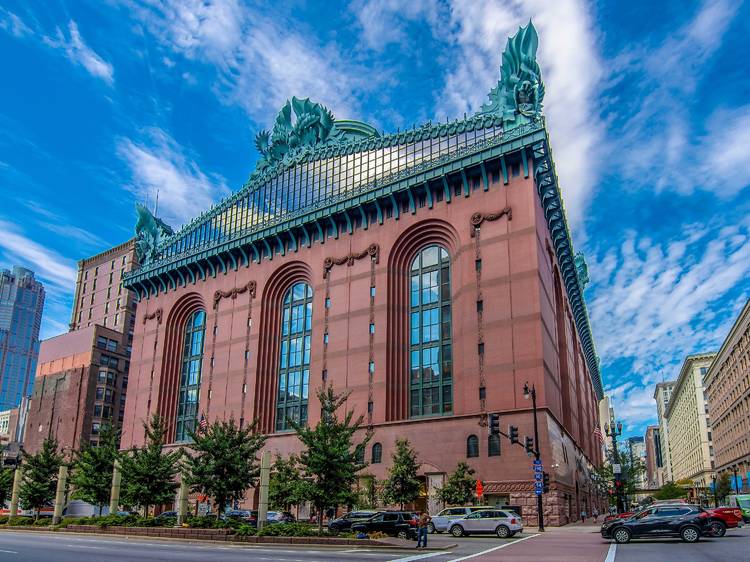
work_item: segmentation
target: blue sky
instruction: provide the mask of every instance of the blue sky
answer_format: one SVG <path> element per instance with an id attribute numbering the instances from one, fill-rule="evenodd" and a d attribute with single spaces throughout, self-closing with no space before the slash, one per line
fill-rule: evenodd
<path id="1" fill-rule="evenodd" d="M 539 59 L 547 88 L 545 104 L 556 163 L 576 246 L 587 255 L 592 281 L 586 292 L 605 383 L 630 434 L 641 433 L 654 416 L 653 383 L 676 377 L 684 355 L 717 348 L 750 293 L 750 81 L 748 77 L 750 5 L 731 0 L 636 2 L 561 0 L 493 1 L 453 0 L 441 2 L 384 0 L 257 2 L 179 0 L 28 3 L 9 0 L 0 9 L 0 266 L 19 264 L 34 268 L 49 290 L 42 336 L 66 331 L 77 260 L 127 239 L 133 233 L 135 200 L 150 201 L 160 187 L 160 214 L 177 226 L 243 184 L 257 159 L 252 140 L 257 131 L 268 126 L 286 98 L 296 95 L 324 103 L 340 118 L 359 118 L 387 131 L 432 119 L 456 118 L 476 110 L 497 80 L 501 52 L 507 36 L 532 17 L 540 35 Z"/>

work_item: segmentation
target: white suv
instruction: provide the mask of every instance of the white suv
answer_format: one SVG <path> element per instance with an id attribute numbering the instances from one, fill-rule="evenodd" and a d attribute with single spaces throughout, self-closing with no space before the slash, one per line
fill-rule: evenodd
<path id="1" fill-rule="evenodd" d="M 485 509 L 471 514 L 459 519 L 451 520 L 448 525 L 449 532 L 455 537 L 459 537 L 472 534 L 495 534 L 500 538 L 509 538 L 522 531 L 523 527 L 521 518 L 515 512 L 493 509 Z"/>
<path id="2" fill-rule="evenodd" d="M 431 516 L 431 521 L 428 526 L 429 533 L 441 533 L 447 531 L 449 522 L 452 520 L 460 518 L 480 510 L 491 509 L 491 506 L 468 506 L 466 507 L 452 507 L 444 509 L 436 515 Z"/>

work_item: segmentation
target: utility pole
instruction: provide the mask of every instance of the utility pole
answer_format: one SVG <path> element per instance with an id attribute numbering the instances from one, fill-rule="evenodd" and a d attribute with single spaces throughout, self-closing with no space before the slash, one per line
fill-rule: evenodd
<path id="1" fill-rule="evenodd" d="M 524 396 L 527 400 L 530 397 L 532 401 L 532 406 L 534 429 L 534 441 L 535 445 L 534 449 L 535 465 L 541 466 L 539 434 L 538 429 L 538 422 L 535 386 L 532 384 L 530 390 L 526 382 L 524 385 Z M 537 497 L 538 527 L 540 532 L 544 532 L 543 497 L 542 499 L 543 487 L 541 491 L 535 490 Z"/>

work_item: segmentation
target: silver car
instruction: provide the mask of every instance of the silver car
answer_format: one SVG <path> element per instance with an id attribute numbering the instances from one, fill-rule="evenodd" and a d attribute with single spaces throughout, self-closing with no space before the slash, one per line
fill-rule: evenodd
<path id="1" fill-rule="evenodd" d="M 460 518 L 480 510 L 492 508 L 490 506 L 468 506 L 464 507 L 455 507 L 445 508 L 436 515 L 432 515 L 430 523 L 428 525 L 428 531 L 431 533 L 441 533 L 447 531 L 450 521 Z"/>
<path id="2" fill-rule="evenodd" d="M 509 538 L 522 531 L 523 527 L 521 518 L 515 512 L 492 509 L 485 509 L 461 518 L 450 521 L 448 525 L 449 532 L 455 537 L 459 537 L 472 534 L 495 534 L 500 538 Z"/>

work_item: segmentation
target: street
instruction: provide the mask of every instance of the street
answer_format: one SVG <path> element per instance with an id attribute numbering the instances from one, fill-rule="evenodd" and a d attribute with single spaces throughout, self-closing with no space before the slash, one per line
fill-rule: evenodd
<path id="1" fill-rule="evenodd" d="M 458 562 L 470 559 L 477 562 L 513 561 L 518 562 L 562 561 L 567 562 L 660 562 L 666 560 L 678 560 L 682 562 L 734 562 L 744 559 L 750 546 L 750 528 L 732 530 L 721 539 L 703 538 L 698 544 L 687 544 L 675 539 L 636 541 L 623 545 L 616 545 L 601 538 L 596 525 L 577 525 L 550 529 L 544 533 L 526 533 L 513 540 L 499 540 L 493 537 L 465 537 L 457 540 L 447 535 L 430 535 L 431 547 L 449 547 L 444 550 L 421 552 L 412 548 L 381 550 L 351 547 L 222 545 L 147 539 L 131 539 L 17 531 L 0 532 L 0 560 L 12 560 L 18 562 L 96 562 L 107 559 L 121 561 L 203 561 L 208 560 L 224 562 L 243 561 L 315 562 L 319 561 L 406 562 L 425 559 L 431 562 Z"/>

